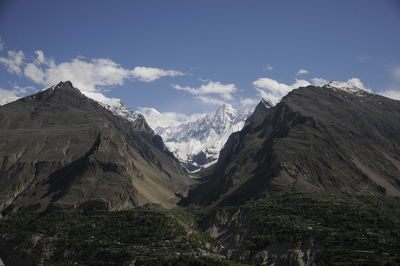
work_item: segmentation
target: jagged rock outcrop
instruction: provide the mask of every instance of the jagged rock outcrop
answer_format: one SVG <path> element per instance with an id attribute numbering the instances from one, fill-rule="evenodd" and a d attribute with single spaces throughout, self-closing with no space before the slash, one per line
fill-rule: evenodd
<path id="1" fill-rule="evenodd" d="M 221 209 L 212 213 L 211 215 L 204 217 L 200 225 L 201 229 L 207 232 L 213 237 L 220 242 L 221 248 L 219 252 L 229 259 L 237 261 L 242 261 L 256 265 L 301 265 L 305 266 L 318 265 L 316 262 L 316 257 L 321 248 L 320 244 L 317 243 L 311 239 L 292 243 L 283 241 L 270 244 L 262 249 L 257 250 L 253 250 L 248 247 L 249 240 L 254 236 L 254 229 L 252 223 L 255 214 L 248 209 L 242 208 L 235 208 L 233 209 Z"/>

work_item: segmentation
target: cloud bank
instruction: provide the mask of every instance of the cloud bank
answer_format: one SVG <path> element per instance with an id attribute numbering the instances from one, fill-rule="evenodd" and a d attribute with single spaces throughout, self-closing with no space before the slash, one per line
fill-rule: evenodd
<path id="1" fill-rule="evenodd" d="M 138 66 L 131 69 L 126 69 L 109 58 L 96 58 L 89 60 L 79 57 L 73 59 L 67 62 L 57 63 L 52 59 L 46 57 L 42 50 L 35 51 L 36 57 L 33 61 L 24 63 L 25 56 L 22 51 L 8 51 L 8 57 L 0 57 L 0 64 L 4 65 L 8 72 L 15 74 L 22 74 L 36 83 L 46 86 L 51 86 L 63 80 L 69 80 L 73 82 L 75 86 L 82 90 L 91 91 L 100 91 L 105 87 L 123 85 L 126 79 L 133 79 L 146 82 L 151 82 L 164 77 L 172 77 L 184 75 L 183 73 L 175 70 L 167 70 L 151 67 Z"/>
<path id="2" fill-rule="evenodd" d="M 139 66 L 129 69 L 124 68 L 119 64 L 108 58 L 96 58 L 88 60 L 82 57 L 77 57 L 67 62 L 56 63 L 54 59 L 46 57 L 42 50 L 35 51 L 36 58 L 25 63 L 25 54 L 21 51 L 8 51 L 7 57 L 0 57 L 0 64 L 4 65 L 6 69 L 9 73 L 21 75 L 44 87 L 49 87 L 61 81 L 69 80 L 80 90 L 90 97 L 95 95 L 97 100 L 106 99 L 105 95 L 99 95 L 105 90 L 115 86 L 122 86 L 126 80 L 131 79 L 146 82 L 152 82 L 163 77 L 174 77 L 184 75 L 184 73 L 174 70 L 167 70 L 159 68 Z M 9 91 L 15 95 L 22 94 L 15 91 Z"/>

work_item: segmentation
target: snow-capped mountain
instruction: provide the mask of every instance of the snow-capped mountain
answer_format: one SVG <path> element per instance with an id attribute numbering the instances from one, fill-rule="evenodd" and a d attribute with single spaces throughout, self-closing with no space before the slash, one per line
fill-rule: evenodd
<path id="1" fill-rule="evenodd" d="M 251 115 L 252 111 L 248 109 L 238 110 L 227 104 L 225 104 L 215 111 L 205 115 L 194 121 L 182 123 L 176 126 L 159 126 L 154 129 L 156 134 L 159 134 L 163 139 L 166 145 L 183 164 L 190 171 L 194 171 L 208 166 L 216 162 L 220 151 L 223 147 L 229 136 L 234 132 L 241 130 L 247 118 Z M 150 117 L 148 113 L 142 113 L 150 125 L 159 125 L 160 121 L 152 121 L 156 117 L 153 113 Z"/>
<path id="2" fill-rule="evenodd" d="M 137 119 L 139 114 L 133 111 L 123 103 L 121 99 L 115 98 L 111 98 L 107 97 L 101 93 L 96 92 L 82 91 L 81 91 L 84 95 L 96 101 L 101 105 L 112 112 L 116 115 L 123 117 L 133 122 Z"/>
<path id="3" fill-rule="evenodd" d="M 333 81 L 328 83 L 323 86 L 325 88 L 331 88 L 331 89 L 344 91 L 351 94 L 359 96 L 365 96 L 371 93 L 371 92 L 369 89 L 363 88 L 362 84 L 356 84 L 359 86 L 357 86 L 354 84 L 349 84 L 349 82 L 348 82 Z"/>

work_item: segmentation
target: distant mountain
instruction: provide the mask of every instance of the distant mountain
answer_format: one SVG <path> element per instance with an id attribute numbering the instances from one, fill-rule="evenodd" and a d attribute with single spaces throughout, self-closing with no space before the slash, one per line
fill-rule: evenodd
<path id="1" fill-rule="evenodd" d="M 208 181 L 200 185 L 191 192 L 187 202 L 206 204 L 217 201 L 226 204 L 231 204 L 258 197 L 268 191 L 310 192 L 314 193 L 325 192 L 347 194 L 378 195 L 400 195 L 400 102 L 353 87 L 349 87 L 340 82 L 333 82 L 321 87 L 309 86 L 296 89 L 291 92 L 272 108 L 267 108 L 265 102 L 261 102 L 240 132 L 232 134 L 222 150 L 214 171 Z"/>
<path id="2" fill-rule="evenodd" d="M 69 82 L 62 82 L 57 85 L 45 90 L 0 107 L 0 210 L 4 213 L 21 210 L 40 212 L 51 209 L 63 209 L 95 207 L 111 210 L 121 210 L 148 203 L 158 203 L 171 208 L 192 182 L 173 154 L 168 151 L 160 137 L 155 134 L 141 115 L 132 114 L 132 119 L 128 120 L 114 114 L 120 112 L 125 116 L 124 107 L 113 109 L 115 105 L 105 108 L 84 95 Z"/>
<path id="3" fill-rule="evenodd" d="M 247 118 L 251 113 L 250 109 L 237 110 L 228 104 L 224 104 L 215 111 L 205 115 L 197 120 L 180 124 L 175 126 L 169 126 L 160 121 L 159 113 L 155 110 L 148 110 L 143 114 L 150 125 L 154 125 L 155 133 L 160 135 L 164 140 L 166 145 L 183 164 L 189 171 L 195 171 L 213 164 L 218 160 L 219 153 L 231 133 L 241 130 Z"/>

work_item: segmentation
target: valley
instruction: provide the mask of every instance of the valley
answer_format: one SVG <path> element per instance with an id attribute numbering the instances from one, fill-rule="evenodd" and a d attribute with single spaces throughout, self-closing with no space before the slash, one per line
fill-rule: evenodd
<path id="1" fill-rule="evenodd" d="M 367 92 L 355 87 L 348 88 L 332 83 L 319 87 L 313 86 L 302 87 L 292 91 L 274 106 L 264 98 L 250 115 L 243 114 L 226 105 L 199 120 L 178 126 L 179 138 L 200 136 L 206 144 L 211 132 L 230 135 L 223 146 L 213 143 L 222 150 L 210 168 L 201 169 L 196 180 L 191 178 L 184 160 L 179 161 L 164 142 L 147 123 L 145 116 L 131 111 L 119 102 L 117 107 L 88 98 L 67 81 L 40 92 L 0 107 L 0 182 L 1 186 L 0 257 L 6 265 L 313 265 L 395 265 L 400 263 L 399 244 L 400 230 L 400 138 L 400 102 Z M 178 138 L 172 129 L 157 129 L 171 132 L 167 136 Z M 214 129 L 223 124 L 220 131 Z"/>

